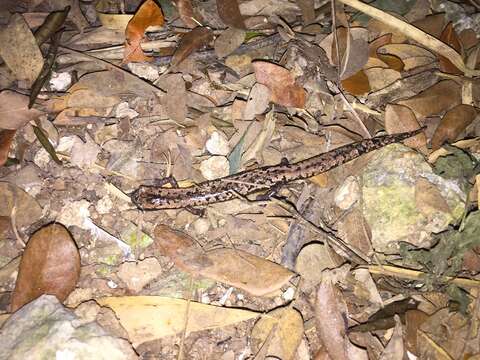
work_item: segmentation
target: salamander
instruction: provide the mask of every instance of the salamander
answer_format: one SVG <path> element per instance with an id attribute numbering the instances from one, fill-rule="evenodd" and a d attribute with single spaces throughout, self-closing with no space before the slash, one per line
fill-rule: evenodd
<path id="1" fill-rule="evenodd" d="M 423 132 L 424 127 L 413 131 L 376 137 L 345 145 L 332 150 L 295 163 L 288 163 L 286 160 L 277 165 L 265 166 L 250 170 L 243 171 L 235 174 L 220 178 L 206 181 L 187 187 L 177 187 L 167 188 L 160 186 L 141 186 L 131 194 L 132 201 L 139 208 L 145 210 L 175 209 L 182 208 L 192 208 L 229 200 L 262 191 L 266 192 L 278 190 L 281 186 L 296 180 L 306 179 L 348 162 L 365 154 L 390 144 L 399 142 Z"/>

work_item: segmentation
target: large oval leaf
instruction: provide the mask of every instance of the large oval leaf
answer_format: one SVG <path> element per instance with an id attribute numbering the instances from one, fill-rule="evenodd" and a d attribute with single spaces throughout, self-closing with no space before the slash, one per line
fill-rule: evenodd
<path id="1" fill-rule="evenodd" d="M 60 301 L 64 301 L 75 287 L 79 277 L 80 271 L 80 257 L 76 245 L 67 229 L 63 226 L 59 224 L 51 224 L 42 228 L 33 234 L 27 244 L 21 260 L 19 272 L 11 302 L 11 311 L 14 311 L 43 294 L 48 294 L 55 295 Z"/>

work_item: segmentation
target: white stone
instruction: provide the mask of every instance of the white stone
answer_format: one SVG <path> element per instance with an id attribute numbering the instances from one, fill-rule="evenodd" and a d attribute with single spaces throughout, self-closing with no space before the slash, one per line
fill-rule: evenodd
<path id="1" fill-rule="evenodd" d="M 227 155 L 230 151 L 228 140 L 226 136 L 222 133 L 217 131 L 214 131 L 211 135 L 209 139 L 207 141 L 205 146 L 206 146 L 207 151 L 213 155 Z"/>
<path id="2" fill-rule="evenodd" d="M 360 192 L 360 186 L 356 177 L 354 176 L 348 176 L 345 180 L 341 186 L 336 189 L 334 199 L 336 206 L 343 210 L 347 210 L 351 208 L 355 203 L 357 203 L 360 198 L 361 193 Z"/>
<path id="3" fill-rule="evenodd" d="M 200 170 L 205 179 L 211 180 L 229 175 L 229 164 L 227 158 L 223 156 L 213 156 L 208 159 L 201 162 L 200 166 Z"/>

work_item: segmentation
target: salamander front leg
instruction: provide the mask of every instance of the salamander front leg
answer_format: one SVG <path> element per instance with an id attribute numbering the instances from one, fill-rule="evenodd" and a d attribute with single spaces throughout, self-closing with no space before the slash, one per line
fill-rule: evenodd
<path id="1" fill-rule="evenodd" d="M 194 215 L 201 217 L 204 217 L 205 215 L 205 209 L 203 208 L 197 208 L 190 206 L 186 206 L 185 209 Z"/>
<path id="2" fill-rule="evenodd" d="M 169 184 L 173 187 L 171 188 L 177 188 L 179 187 L 177 182 L 175 178 L 173 176 L 169 176 L 161 179 L 156 179 L 154 180 L 155 186 L 161 187 L 167 184 Z"/>
<path id="3" fill-rule="evenodd" d="M 276 196 L 278 192 L 281 188 L 284 185 L 279 183 L 273 186 L 266 192 L 262 194 L 257 195 L 256 200 L 257 201 L 267 201 Z"/>

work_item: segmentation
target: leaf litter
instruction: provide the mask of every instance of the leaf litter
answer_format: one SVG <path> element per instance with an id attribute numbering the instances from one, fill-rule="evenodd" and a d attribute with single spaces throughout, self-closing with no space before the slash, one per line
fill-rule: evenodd
<path id="1" fill-rule="evenodd" d="M 44 294 L 54 295 L 66 306 L 79 309 L 94 301 L 103 308 L 88 316 L 105 326 L 105 331 L 126 337 L 138 355 L 162 358 L 399 359 L 406 357 L 459 359 L 480 354 L 478 325 L 480 272 L 478 161 L 479 53 L 478 29 L 473 2 L 445 3 L 445 12 L 437 13 L 427 0 L 410 2 L 339 0 L 334 5 L 308 1 L 129 1 L 119 5 L 40 0 L 26 10 L 13 2 L 4 5 L 1 53 L 0 85 L 0 320 Z M 198 209 L 139 211 L 128 196 L 142 184 L 160 187 L 182 187 L 267 165 L 290 164 L 364 138 L 415 130 L 424 126 L 426 130 L 409 140 L 379 150 L 310 179 L 286 184 L 266 196 L 242 196 Z M 73 81 L 61 93 L 46 79 L 67 73 Z M 105 323 L 102 310 L 116 314 Z M 56 59 L 47 51 L 58 44 Z M 40 74 L 44 62 L 48 63 L 47 76 Z M 30 105 L 28 96 L 39 79 Z"/>

